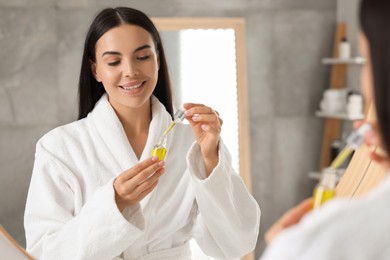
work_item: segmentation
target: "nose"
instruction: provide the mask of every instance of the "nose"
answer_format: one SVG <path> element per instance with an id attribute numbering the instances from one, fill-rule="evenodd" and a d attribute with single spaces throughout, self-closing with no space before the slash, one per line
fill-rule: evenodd
<path id="1" fill-rule="evenodd" d="M 123 69 L 123 73 L 125 77 L 131 78 L 139 74 L 138 68 L 136 64 L 130 60 L 128 60 L 124 62 L 125 65 Z"/>

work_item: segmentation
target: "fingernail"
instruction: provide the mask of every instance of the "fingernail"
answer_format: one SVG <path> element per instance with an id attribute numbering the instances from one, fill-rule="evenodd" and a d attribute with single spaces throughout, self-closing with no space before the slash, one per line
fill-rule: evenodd
<path id="1" fill-rule="evenodd" d="M 190 115 L 190 111 L 189 110 L 185 110 L 184 112 L 186 116 Z"/>
<path id="2" fill-rule="evenodd" d="M 161 161 L 157 164 L 160 166 L 164 166 L 165 165 L 165 161 Z"/>
<path id="3" fill-rule="evenodd" d="M 157 156 L 153 156 L 152 159 L 152 161 L 157 161 L 158 159 L 158 157 Z"/>
<path id="4" fill-rule="evenodd" d="M 209 126 L 207 125 L 201 125 L 201 128 L 204 130 L 208 130 L 209 128 Z"/>
<path id="5" fill-rule="evenodd" d="M 195 114 L 192 118 L 192 120 L 197 121 L 199 118 L 199 114 Z"/>

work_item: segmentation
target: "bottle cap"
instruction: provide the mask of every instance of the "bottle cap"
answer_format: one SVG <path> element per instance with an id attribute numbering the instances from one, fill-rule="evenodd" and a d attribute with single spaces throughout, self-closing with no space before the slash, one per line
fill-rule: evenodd
<path id="1" fill-rule="evenodd" d="M 323 170 L 321 178 L 321 184 L 328 188 L 333 189 L 334 189 L 337 181 L 337 170 L 329 167 Z"/>
<path id="2" fill-rule="evenodd" d="M 174 117 L 174 119 L 179 119 L 177 120 L 183 121 L 185 117 L 185 114 L 183 110 L 179 109 L 175 112 Z"/>

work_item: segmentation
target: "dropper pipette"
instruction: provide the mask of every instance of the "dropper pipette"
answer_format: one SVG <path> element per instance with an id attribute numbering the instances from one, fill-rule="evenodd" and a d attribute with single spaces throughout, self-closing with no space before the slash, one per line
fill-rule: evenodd
<path id="1" fill-rule="evenodd" d="M 352 132 L 348 137 L 346 141 L 346 145 L 333 161 L 330 166 L 330 167 L 334 169 L 338 169 L 344 162 L 349 155 L 355 150 L 360 147 L 360 146 L 364 141 L 364 134 L 371 129 L 371 125 L 367 123 L 361 125 L 357 130 Z"/>
<path id="2" fill-rule="evenodd" d="M 165 137 L 173 128 L 176 124 L 178 122 L 182 122 L 184 119 L 185 115 L 183 110 L 180 109 L 176 111 L 174 115 L 174 119 L 170 124 L 166 130 L 164 131 L 163 136 Z"/>
<path id="3" fill-rule="evenodd" d="M 331 164 L 329 168 L 325 168 L 322 173 L 320 181 L 314 190 L 313 195 L 313 208 L 317 209 L 325 202 L 333 197 L 335 193 L 336 177 L 337 170 L 344 162 L 353 151 L 360 147 L 360 146 L 364 141 L 364 134 L 371 129 L 371 125 L 365 123 L 356 130 L 351 133 L 348 137 L 346 141 L 346 145 L 342 151 L 336 157 Z"/>

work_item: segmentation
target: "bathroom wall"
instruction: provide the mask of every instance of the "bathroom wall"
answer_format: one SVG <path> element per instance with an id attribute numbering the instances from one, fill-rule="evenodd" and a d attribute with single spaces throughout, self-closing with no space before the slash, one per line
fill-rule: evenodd
<path id="1" fill-rule="evenodd" d="M 245 17 L 247 24 L 247 46 L 249 107 L 253 192 L 262 209 L 261 229 L 256 254 L 260 255 L 264 247 L 263 233 L 285 210 L 304 198 L 310 195 L 314 182 L 307 177 L 308 172 L 317 170 L 319 163 L 323 121 L 313 116 L 323 91 L 328 86 L 329 68 L 320 63 L 320 59 L 331 54 L 336 17 L 337 0 L 309 0 L 166 0 L 130 1 L 86 0 L 0 0 L 0 111 L 0 222 L 21 244 L 25 244 L 23 225 L 23 211 L 34 158 L 35 143 L 45 133 L 56 126 L 67 123 L 75 119 L 77 111 L 76 99 L 78 75 L 83 41 L 88 26 L 94 14 L 102 7 L 123 5 L 139 8 L 151 16 L 232 17 Z"/>

